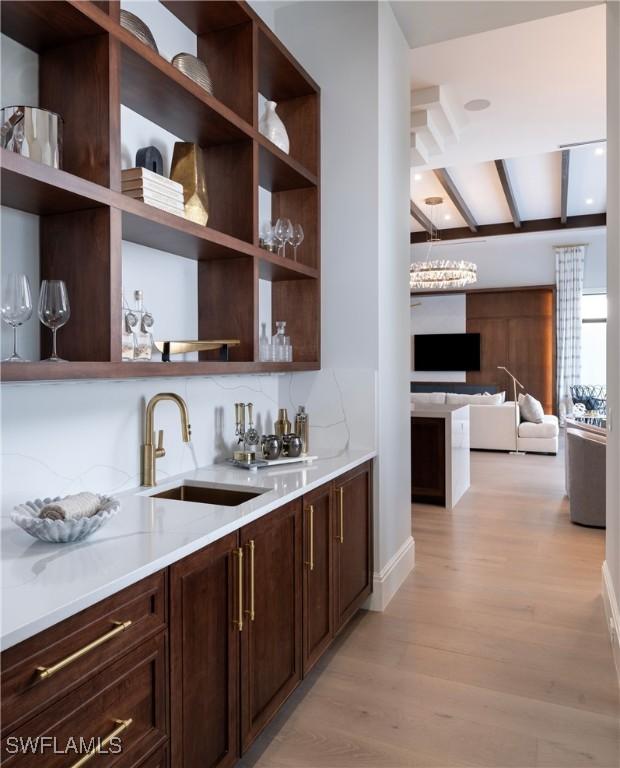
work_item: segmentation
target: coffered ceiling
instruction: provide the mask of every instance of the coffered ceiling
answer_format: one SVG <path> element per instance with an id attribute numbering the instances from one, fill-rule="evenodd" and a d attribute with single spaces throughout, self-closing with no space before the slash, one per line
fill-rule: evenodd
<path id="1" fill-rule="evenodd" d="M 415 48 L 410 53 L 412 100 L 412 165 L 418 169 L 449 167 L 511 157 L 523 157 L 550 152 L 562 145 L 605 138 L 605 5 L 590 7 Z M 457 16 L 467 17 L 470 7 L 481 4 L 468 2 L 448 3 L 438 2 L 437 6 L 454 5 Z M 482 99 L 489 101 L 488 109 L 470 112 L 464 105 Z M 422 3 L 407 4 L 422 20 Z M 515 3 L 496 2 L 488 5 L 509 8 Z M 430 103 L 427 94 L 435 92 L 435 101 Z M 420 104 L 419 93 L 427 95 Z M 544 3 L 564 7 L 565 3 Z M 519 3 L 527 7 L 538 3 Z"/>
<path id="2" fill-rule="evenodd" d="M 412 48 L 410 55 L 412 98 L 411 149 L 411 200 L 414 205 L 411 224 L 418 241 L 428 224 L 423 215 L 431 216 L 440 229 L 475 237 L 481 226 L 485 234 L 500 234 L 488 228 L 508 222 L 516 233 L 549 227 L 554 220 L 561 226 L 591 225 L 574 218 L 606 212 L 606 189 L 605 8 L 603 4 L 530 2 L 434 2 L 392 3 L 410 44 L 431 39 L 429 19 L 445 20 L 445 35 L 438 40 Z M 423 25 L 417 37 L 404 21 L 405 8 Z M 424 201 L 433 195 L 445 198 L 440 208 L 429 208 Z M 600 226 L 602 219 L 590 219 Z"/>

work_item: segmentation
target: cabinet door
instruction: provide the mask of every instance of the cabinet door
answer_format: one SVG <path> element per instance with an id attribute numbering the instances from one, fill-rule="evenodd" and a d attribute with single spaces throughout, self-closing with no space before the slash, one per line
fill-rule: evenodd
<path id="1" fill-rule="evenodd" d="M 239 628 L 237 624 L 240 575 L 238 564 L 238 536 L 235 532 L 175 564 L 170 568 L 171 687 L 172 766 L 211 768 L 233 765 L 239 755 L 239 706 L 238 696 Z"/>
<path id="2" fill-rule="evenodd" d="M 333 551 L 334 573 L 334 588 L 335 632 L 339 631 L 363 603 L 372 591 L 372 509 L 371 486 L 371 464 L 366 464 L 347 473 L 335 481 L 332 522 L 334 541 Z"/>
<path id="3" fill-rule="evenodd" d="M 332 485 L 327 484 L 303 496 L 303 548 L 304 554 L 303 577 L 303 674 L 307 673 L 330 644 L 333 634 L 332 567 L 332 545 L 333 539 L 331 531 Z"/>
<path id="4" fill-rule="evenodd" d="M 245 618 L 241 634 L 241 736 L 242 752 L 246 749 L 301 680 L 301 617 L 302 532 L 301 500 L 299 499 L 257 520 L 241 529 L 241 542 L 245 575 L 244 584 Z"/>

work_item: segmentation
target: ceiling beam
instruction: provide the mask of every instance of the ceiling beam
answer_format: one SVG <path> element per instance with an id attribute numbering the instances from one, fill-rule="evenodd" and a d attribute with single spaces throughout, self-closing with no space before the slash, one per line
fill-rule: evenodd
<path id="1" fill-rule="evenodd" d="M 477 232 L 478 225 L 446 169 L 434 169 L 435 175 L 472 232 Z"/>
<path id="2" fill-rule="evenodd" d="M 431 221 L 421 210 L 413 201 L 410 201 L 410 210 L 411 216 L 417 220 L 427 233 L 432 234 L 433 226 Z"/>
<path id="3" fill-rule="evenodd" d="M 567 221 L 568 186 L 569 184 L 570 156 L 570 150 L 567 149 L 562 150 L 561 165 L 561 216 L 560 216 L 562 225 L 566 225 Z"/>
<path id="4" fill-rule="evenodd" d="M 503 190 L 513 220 L 514 228 L 521 228 L 521 221 L 515 196 L 510 179 L 506 161 L 502 159 L 495 160 L 495 164 Z"/>
<path id="5" fill-rule="evenodd" d="M 466 227 L 441 229 L 441 242 L 460 239 L 481 238 L 512 234 L 514 235 L 557 230 L 599 227 L 606 227 L 606 213 L 601 213 L 567 217 L 566 222 L 562 223 L 561 218 L 555 218 L 523 221 L 522 226 L 517 230 L 511 222 L 505 222 L 497 224 L 479 225 L 477 233 L 473 233 Z M 410 232 L 410 242 L 414 244 L 427 242 L 426 234 L 417 232 Z"/>

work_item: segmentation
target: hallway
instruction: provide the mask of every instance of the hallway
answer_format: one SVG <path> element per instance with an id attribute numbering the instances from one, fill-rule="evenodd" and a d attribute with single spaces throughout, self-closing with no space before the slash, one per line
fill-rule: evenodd
<path id="1" fill-rule="evenodd" d="M 279 766 L 388 768 L 474 766 L 526 768 L 600 766 L 615 768 L 620 764 L 619 695 L 600 597 L 601 565 L 604 555 L 604 532 L 570 525 L 563 490 L 563 458 L 472 452 L 472 488 L 452 513 L 424 505 L 412 506 L 417 565 L 384 614 L 363 613 L 296 694 L 242 763 L 267 768 Z"/>

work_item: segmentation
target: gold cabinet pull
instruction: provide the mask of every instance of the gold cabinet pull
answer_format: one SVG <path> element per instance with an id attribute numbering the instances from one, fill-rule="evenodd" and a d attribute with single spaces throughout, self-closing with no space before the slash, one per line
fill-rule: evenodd
<path id="1" fill-rule="evenodd" d="M 36 671 L 40 679 L 46 679 L 75 661 L 99 646 L 105 643 L 128 628 L 132 623 L 131 619 L 126 621 L 113 621 L 114 628 L 93 641 L 53 665 L 48 667 L 44 666 L 37 667 Z"/>
<path id="2" fill-rule="evenodd" d="M 340 530 L 338 538 L 340 544 L 344 544 L 344 487 L 342 486 L 338 489 L 339 493 L 339 508 L 340 526 Z"/>
<path id="3" fill-rule="evenodd" d="M 233 624 L 237 627 L 239 632 L 243 632 L 243 549 L 240 547 L 233 550 L 233 556 L 237 558 L 237 579 L 238 583 L 237 606 L 237 618 L 233 620 Z"/>
<path id="4" fill-rule="evenodd" d="M 251 621 L 255 621 L 255 573 L 254 560 L 255 544 L 254 540 L 250 540 L 248 543 L 250 562 L 250 608 L 245 612 L 248 614 Z"/>
<path id="5" fill-rule="evenodd" d="M 132 723 L 134 719 L 131 718 L 127 719 L 113 719 L 117 727 L 103 739 L 98 742 L 96 746 L 71 766 L 71 768 L 79 768 L 102 751 L 112 740 L 128 728 Z"/>
<path id="6" fill-rule="evenodd" d="M 306 563 L 309 567 L 310 572 L 314 570 L 314 524 L 313 526 L 314 509 L 313 505 L 309 505 L 308 509 L 309 517 L 309 559 Z"/>

